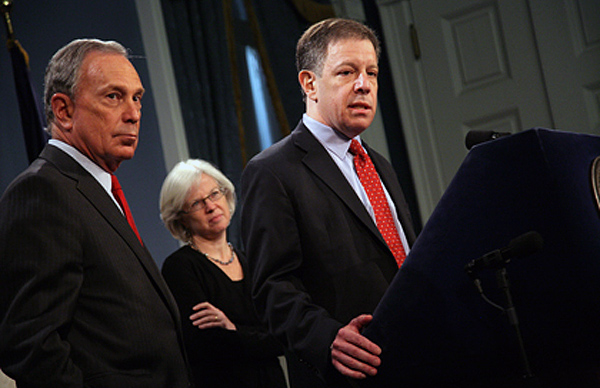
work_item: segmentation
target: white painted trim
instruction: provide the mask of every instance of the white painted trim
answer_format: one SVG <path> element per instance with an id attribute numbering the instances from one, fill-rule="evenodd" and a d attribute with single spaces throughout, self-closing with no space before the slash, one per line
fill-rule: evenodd
<path id="1" fill-rule="evenodd" d="M 154 99 L 166 169 L 170 171 L 175 164 L 181 160 L 189 159 L 189 150 L 186 139 L 184 123 L 179 100 L 176 82 L 169 49 L 160 0 L 135 0 L 150 77 Z"/>
<path id="2" fill-rule="evenodd" d="M 445 189 L 440 168 L 439 153 L 435 146 L 433 131 L 433 125 L 430 114 L 425 83 L 420 63 L 414 59 L 409 36 L 409 27 L 412 22 L 412 13 L 409 0 L 377 0 L 386 45 L 385 49 L 389 58 L 394 86 L 399 108 L 412 172 L 422 220 L 424 224 L 433 211 Z"/>

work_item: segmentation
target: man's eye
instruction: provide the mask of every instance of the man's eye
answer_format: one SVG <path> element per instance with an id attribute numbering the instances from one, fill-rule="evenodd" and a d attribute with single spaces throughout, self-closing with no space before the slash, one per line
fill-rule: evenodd
<path id="1" fill-rule="evenodd" d="M 106 96 L 110 99 L 117 99 L 118 96 L 117 93 L 111 93 Z"/>

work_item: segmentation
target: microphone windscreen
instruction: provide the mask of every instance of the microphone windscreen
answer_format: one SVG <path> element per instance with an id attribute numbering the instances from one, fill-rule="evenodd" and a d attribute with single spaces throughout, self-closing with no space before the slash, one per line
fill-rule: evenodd
<path id="1" fill-rule="evenodd" d="M 472 130 L 467 133 L 465 140 L 465 144 L 467 149 L 469 150 L 476 145 L 487 141 L 496 139 L 500 137 L 510 135 L 510 132 L 498 132 L 486 130 Z"/>
<path id="2" fill-rule="evenodd" d="M 530 255 L 535 253 L 541 249 L 543 245 L 543 238 L 538 232 L 534 231 L 530 231 L 512 240 L 507 248 L 507 252 L 505 254 L 506 258 L 526 256 Z"/>

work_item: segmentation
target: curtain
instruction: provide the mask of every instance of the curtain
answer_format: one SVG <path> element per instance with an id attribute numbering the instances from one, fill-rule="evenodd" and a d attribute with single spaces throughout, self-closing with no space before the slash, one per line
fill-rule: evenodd
<path id="1" fill-rule="evenodd" d="M 243 167 L 242 153 L 244 134 L 238 122 L 232 68 L 229 56 L 224 5 L 228 1 L 216 0 L 162 0 L 162 7 L 180 99 L 190 157 L 203 159 L 212 163 L 218 168 L 238 187 Z M 239 247 L 239 219 L 234 215 L 229 232 L 229 239 Z"/>
<path id="2" fill-rule="evenodd" d="M 223 171 L 233 182 L 237 182 L 241 173 L 242 163 L 240 149 L 240 134 L 236 115 L 230 62 L 227 50 L 223 4 L 223 0 L 162 0 L 162 6 L 181 103 L 190 154 L 193 158 L 200 158 L 210 161 Z"/>

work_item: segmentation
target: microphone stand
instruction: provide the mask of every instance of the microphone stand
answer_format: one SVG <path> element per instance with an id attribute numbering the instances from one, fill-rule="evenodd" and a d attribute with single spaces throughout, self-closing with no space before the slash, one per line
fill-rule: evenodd
<path id="1" fill-rule="evenodd" d="M 542 247 L 543 241 L 541 236 L 536 231 L 531 231 L 520 236 L 512 240 L 508 247 L 498 250 L 493 251 L 477 259 L 470 261 L 464 268 L 466 272 L 472 279 L 481 297 L 489 304 L 507 314 L 509 325 L 513 328 L 516 336 L 520 360 L 523 372 L 523 378 L 527 387 L 539 387 L 540 383 L 531 370 L 520 329 L 519 322 L 510 291 L 506 265 L 513 257 L 529 255 L 536 252 Z M 477 274 L 478 270 L 484 268 L 494 269 L 496 272 L 496 278 L 499 289 L 503 292 L 506 304 L 505 308 L 496 304 L 486 297 L 483 291 L 480 279 Z"/>
<path id="2" fill-rule="evenodd" d="M 498 286 L 503 292 L 504 294 L 506 306 L 503 311 L 506 313 L 509 325 L 513 327 L 515 332 L 523 371 L 523 378 L 530 383 L 529 385 L 533 387 L 539 387 L 539 383 L 531 371 L 529 361 L 526 352 L 520 329 L 519 321 L 517 315 L 516 309 L 513 303 L 508 280 L 507 272 L 505 267 L 502 267 L 496 270 L 496 278 Z"/>

